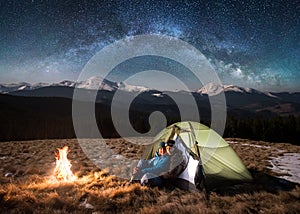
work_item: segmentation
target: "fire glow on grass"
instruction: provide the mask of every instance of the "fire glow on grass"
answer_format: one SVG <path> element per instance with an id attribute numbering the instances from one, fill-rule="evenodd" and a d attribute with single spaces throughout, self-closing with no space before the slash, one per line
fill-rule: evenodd
<path id="1" fill-rule="evenodd" d="M 68 146 L 65 146 L 61 149 L 57 148 L 59 152 L 54 154 L 56 155 L 56 164 L 55 171 L 54 171 L 56 179 L 60 181 L 67 181 L 65 182 L 75 181 L 76 179 L 76 177 L 71 170 L 71 165 L 72 167 L 70 160 L 68 160 L 67 156 L 69 152 L 69 150 Z"/>

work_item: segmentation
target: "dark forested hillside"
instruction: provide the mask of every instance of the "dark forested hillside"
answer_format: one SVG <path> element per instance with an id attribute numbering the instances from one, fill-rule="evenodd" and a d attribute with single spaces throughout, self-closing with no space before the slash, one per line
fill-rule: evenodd
<path id="1" fill-rule="evenodd" d="M 267 118 L 256 116 L 258 117 L 252 118 L 243 118 L 243 119 L 232 116 L 227 117 L 226 128 L 225 127 L 224 137 L 237 137 L 250 139 L 257 140 L 269 141 L 274 142 L 289 142 L 295 144 L 300 145 L 299 138 L 300 140 L 300 117 L 295 117 L 294 115 L 290 115 L 285 117 L 279 116 Z"/>
<path id="2" fill-rule="evenodd" d="M 60 138 L 76 138 L 73 126 L 72 115 L 72 99 L 65 98 L 43 97 L 26 97 L 6 95 L 0 94 L 0 141 L 39 139 Z M 261 111 L 256 113 L 241 109 L 232 108 L 228 108 L 228 113 L 224 137 L 236 137 L 276 142 L 289 142 L 295 144 L 300 144 L 300 117 L 295 115 L 283 116 L 276 115 L 268 111 L 264 112 Z M 149 115 L 155 111 L 160 111 L 166 116 L 168 125 L 180 121 L 180 116 L 179 111 L 174 102 L 170 101 L 168 105 L 163 102 L 157 105 L 153 103 L 149 103 L 145 105 L 137 99 L 131 104 L 130 109 L 129 116 L 132 127 L 140 133 L 144 133 L 150 130 L 149 119 Z M 110 102 L 101 102 L 95 104 L 95 112 L 98 128 L 103 137 L 120 137 L 116 131 L 111 118 Z M 204 124 L 209 125 L 210 111 L 207 107 L 198 102 L 201 119 Z M 92 130 L 88 121 L 83 125 L 88 131 L 83 137 L 90 138 L 95 137 L 98 130 Z M 86 102 L 77 101 L 84 105 Z M 124 121 L 120 121 L 121 126 Z"/>

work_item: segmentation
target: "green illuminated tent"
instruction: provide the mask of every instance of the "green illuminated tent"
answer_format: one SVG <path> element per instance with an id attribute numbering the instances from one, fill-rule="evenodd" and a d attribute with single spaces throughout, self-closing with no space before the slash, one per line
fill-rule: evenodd
<path id="1" fill-rule="evenodd" d="M 252 179 L 251 175 L 235 152 L 221 136 L 211 129 L 197 122 L 185 121 L 187 122 L 178 122 L 164 129 L 153 139 L 153 143 L 146 150 L 143 155 L 144 160 L 154 157 L 158 145 L 161 141 L 165 141 L 171 134 L 173 127 L 178 127 L 178 131 L 172 137 L 175 141 L 175 145 L 183 154 L 184 160 L 186 164 L 176 179 L 171 181 L 173 185 L 189 190 L 206 188 L 204 189 L 208 190 L 225 185 L 238 183 L 246 181 L 251 181 Z"/>

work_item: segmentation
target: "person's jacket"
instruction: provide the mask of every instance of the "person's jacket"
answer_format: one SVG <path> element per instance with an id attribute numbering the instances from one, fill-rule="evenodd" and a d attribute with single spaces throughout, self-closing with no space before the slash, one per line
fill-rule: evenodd
<path id="1" fill-rule="evenodd" d="M 160 156 L 159 157 L 157 153 L 156 156 L 153 158 L 149 160 L 148 165 L 149 167 L 142 169 L 142 174 L 148 173 L 152 173 L 158 175 L 159 175 L 168 171 L 170 166 L 170 156 L 167 154 Z"/>

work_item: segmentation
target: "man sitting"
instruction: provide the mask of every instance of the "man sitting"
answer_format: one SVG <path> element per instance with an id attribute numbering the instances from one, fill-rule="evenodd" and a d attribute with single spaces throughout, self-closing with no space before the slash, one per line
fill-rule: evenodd
<path id="1" fill-rule="evenodd" d="M 168 140 L 166 144 L 166 150 L 170 157 L 170 166 L 168 172 L 165 173 L 162 177 L 163 179 L 167 179 L 170 183 L 173 179 L 176 179 L 183 171 L 186 168 L 187 164 L 187 163 L 182 153 L 175 145 L 175 141 L 171 140 Z"/>
<path id="2" fill-rule="evenodd" d="M 134 168 L 133 173 L 133 178 L 131 179 L 136 179 L 141 177 L 141 182 L 140 180 L 141 185 L 156 186 L 160 188 L 163 187 L 164 183 L 162 177 L 161 179 L 161 175 L 166 173 L 169 169 L 170 165 L 170 157 L 166 150 L 165 143 L 166 142 L 161 142 L 158 147 L 158 151 L 156 153 L 155 157 L 149 160 L 141 160 L 137 163 L 139 164 Z"/>

